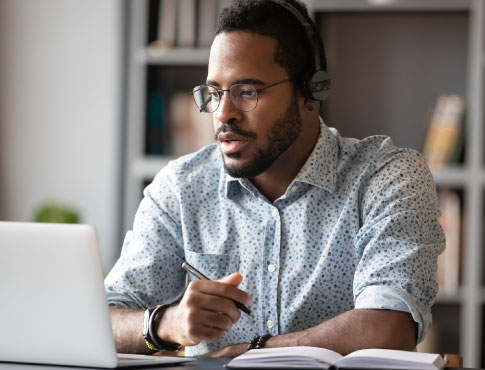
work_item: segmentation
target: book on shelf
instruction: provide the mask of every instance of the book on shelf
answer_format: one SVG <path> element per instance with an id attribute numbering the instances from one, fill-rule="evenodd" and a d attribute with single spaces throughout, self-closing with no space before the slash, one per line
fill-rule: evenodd
<path id="1" fill-rule="evenodd" d="M 431 169 L 439 169 L 448 164 L 458 161 L 463 151 L 465 131 L 464 126 L 465 101 L 462 97 L 452 94 L 440 95 L 436 102 L 430 121 L 423 148 L 423 154 L 428 164 Z"/>
<path id="2" fill-rule="evenodd" d="M 467 117 L 466 113 L 465 105 L 463 105 L 463 111 L 461 114 L 461 123 L 460 123 L 458 136 L 456 140 L 455 148 L 451 152 L 447 159 L 447 164 L 450 165 L 459 164 L 464 162 L 465 142 Z"/>
<path id="3" fill-rule="evenodd" d="M 171 96 L 169 103 L 169 108 L 170 116 L 169 120 L 170 124 L 170 154 L 176 156 L 184 155 L 196 151 L 204 146 L 214 142 L 214 132 L 212 114 L 204 113 L 199 112 L 193 100 L 192 96 L 185 92 L 177 92 Z"/>
<path id="4" fill-rule="evenodd" d="M 148 45 L 148 53 L 153 56 L 161 56 L 170 48 L 190 48 L 199 47 L 206 48 L 210 46 L 214 38 L 218 13 L 222 6 L 226 6 L 231 3 L 223 0 L 159 0 L 157 23 L 157 30 L 156 39 Z"/>
<path id="5" fill-rule="evenodd" d="M 448 189 L 440 189 L 438 192 L 438 206 L 442 213 L 438 220 L 444 232 L 446 241 L 446 247 L 444 251 L 438 258 L 438 267 L 436 273 L 436 279 L 439 286 L 440 292 L 451 294 L 455 293 L 459 287 L 460 263 L 461 229 L 462 218 L 461 211 L 461 202 L 459 194 L 456 191 Z"/>
<path id="6" fill-rule="evenodd" d="M 272 368 L 287 369 L 294 368 L 319 369 L 342 368 L 397 369 L 424 369 L 437 370 L 442 369 L 446 366 L 446 362 L 439 354 L 423 353 L 408 351 L 381 349 L 365 349 L 356 351 L 344 356 L 334 351 L 325 348 L 301 346 L 294 347 L 264 348 L 251 350 L 231 360 L 226 366 L 230 368 Z"/>
<path id="7" fill-rule="evenodd" d="M 166 108 L 167 99 L 164 93 L 160 91 L 153 91 L 148 94 L 147 99 L 146 127 L 145 136 L 145 153 L 151 155 L 160 155 L 165 154 L 166 150 L 167 142 Z"/>
<path id="8" fill-rule="evenodd" d="M 197 17 L 196 16 L 196 5 L 195 0 L 178 0 L 177 3 L 178 5 L 176 23 L 176 45 L 179 47 L 194 47 L 195 43 L 196 29 L 195 29 Z"/>
<path id="9" fill-rule="evenodd" d="M 227 7 L 231 4 L 232 0 L 218 0 L 218 14 L 220 13 L 223 8 Z"/>
<path id="10" fill-rule="evenodd" d="M 157 29 L 157 42 L 161 44 L 158 44 L 163 47 L 171 47 L 175 45 L 176 25 L 177 4 L 176 0 L 160 0 L 159 9 Z"/>
<path id="11" fill-rule="evenodd" d="M 217 0 L 200 0 L 199 3 L 198 21 L 197 28 L 197 45 L 200 47 L 209 47 L 213 40 L 215 33 L 217 18 Z"/>
<path id="12" fill-rule="evenodd" d="M 431 353 L 439 352 L 439 324 L 433 316 L 433 320 L 432 324 L 426 333 L 425 336 L 421 342 L 417 344 L 416 348 L 418 352 Z"/>

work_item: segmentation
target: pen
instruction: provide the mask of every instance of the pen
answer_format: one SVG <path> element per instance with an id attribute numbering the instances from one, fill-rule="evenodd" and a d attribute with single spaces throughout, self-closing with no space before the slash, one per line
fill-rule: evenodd
<path id="1" fill-rule="evenodd" d="M 202 274 L 202 273 L 186 262 L 183 262 L 182 267 L 184 269 L 188 272 L 196 277 L 201 280 L 210 280 L 209 278 Z M 233 301 L 238 308 L 245 313 L 255 318 L 255 316 L 253 312 L 245 306 L 239 302 L 233 300 Z"/>

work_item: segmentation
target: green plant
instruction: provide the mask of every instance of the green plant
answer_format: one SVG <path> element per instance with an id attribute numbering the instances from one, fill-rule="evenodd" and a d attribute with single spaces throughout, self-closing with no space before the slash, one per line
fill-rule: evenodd
<path id="1" fill-rule="evenodd" d="M 66 207 L 58 203 L 50 202 L 43 205 L 35 212 L 34 219 L 35 222 L 60 223 L 80 223 L 80 217 L 77 211 Z"/>

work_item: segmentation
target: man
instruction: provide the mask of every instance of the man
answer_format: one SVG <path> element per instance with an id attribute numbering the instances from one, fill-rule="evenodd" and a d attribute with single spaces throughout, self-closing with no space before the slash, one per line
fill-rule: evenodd
<path id="1" fill-rule="evenodd" d="M 184 345 L 188 355 L 206 354 L 231 357 L 245 352 L 254 337 L 261 347 L 306 345 L 324 347 L 345 354 L 360 348 L 378 347 L 412 350 L 423 337 L 431 321 L 430 309 L 438 289 L 433 277 L 438 255 L 444 247 L 444 237 L 437 221 L 439 214 L 433 180 L 420 154 L 412 150 L 396 148 L 387 137 L 371 137 L 360 141 L 341 137 L 336 130 L 328 128 L 319 117 L 319 103 L 307 98 L 301 83 L 315 66 L 313 60 L 316 52 L 324 59 L 323 47 L 316 51 L 300 21 L 282 5 L 269 0 L 245 0 L 236 2 L 221 14 L 211 51 L 206 85 L 193 89 L 200 112 L 212 112 L 217 143 L 170 163 L 146 189 L 131 232 L 127 234 L 120 259 L 105 281 L 118 351 L 143 353 L 156 348 L 169 349 Z M 194 280 L 185 288 L 185 273 L 180 267 L 184 259 L 215 281 Z M 235 305 L 234 301 L 250 306 L 256 317 L 243 314 Z M 143 336 L 144 309 L 154 331 Z M 291 4 L 308 18 L 304 5 L 294 0 Z"/>

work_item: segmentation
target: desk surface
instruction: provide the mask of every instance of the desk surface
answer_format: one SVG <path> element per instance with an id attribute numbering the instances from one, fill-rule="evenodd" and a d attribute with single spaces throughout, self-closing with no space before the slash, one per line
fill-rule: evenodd
<path id="1" fill-rule="evenodd" d="M 169 366 L 163 365 L 156 366 L 126 367 L 120 369 L 142 369 L 181 370 L 228 370 L 224 366 L 230 359 L 204 358 L 185 364 Z M 59 366 L 28 364 L 10 363 L 0 362 L 0 370 L 51 370 L 74 369 L 98 369 L 96 368 L 68 367 Z M 466 370 L 464 369 L 452 368 L 455 370 Z M 104 368 L 98 368 L 104 370 Z"/>
<path id="2" fill-rule="evenodd" d="M 160 365 L 138 366 L 123 367 L 118 369 L 134 370 L 137 369 L 149 369 L 156 370 L 154 369 L 171 370 L 228 370 L 224 366 L 230 359 L 207 358 L 203 358 L 196 361 L 189 362 L 185 364 L 171 365 Z M 80 367 L 76 367 L 53 365 L 30 364 L 24 363 L 20 363 L 0 362 L 0 370 L 56 370 L 71 369 L 75 370 L 80 369 L 93 370 L 97 369 L 106 370 L 106 368 Z"/>

